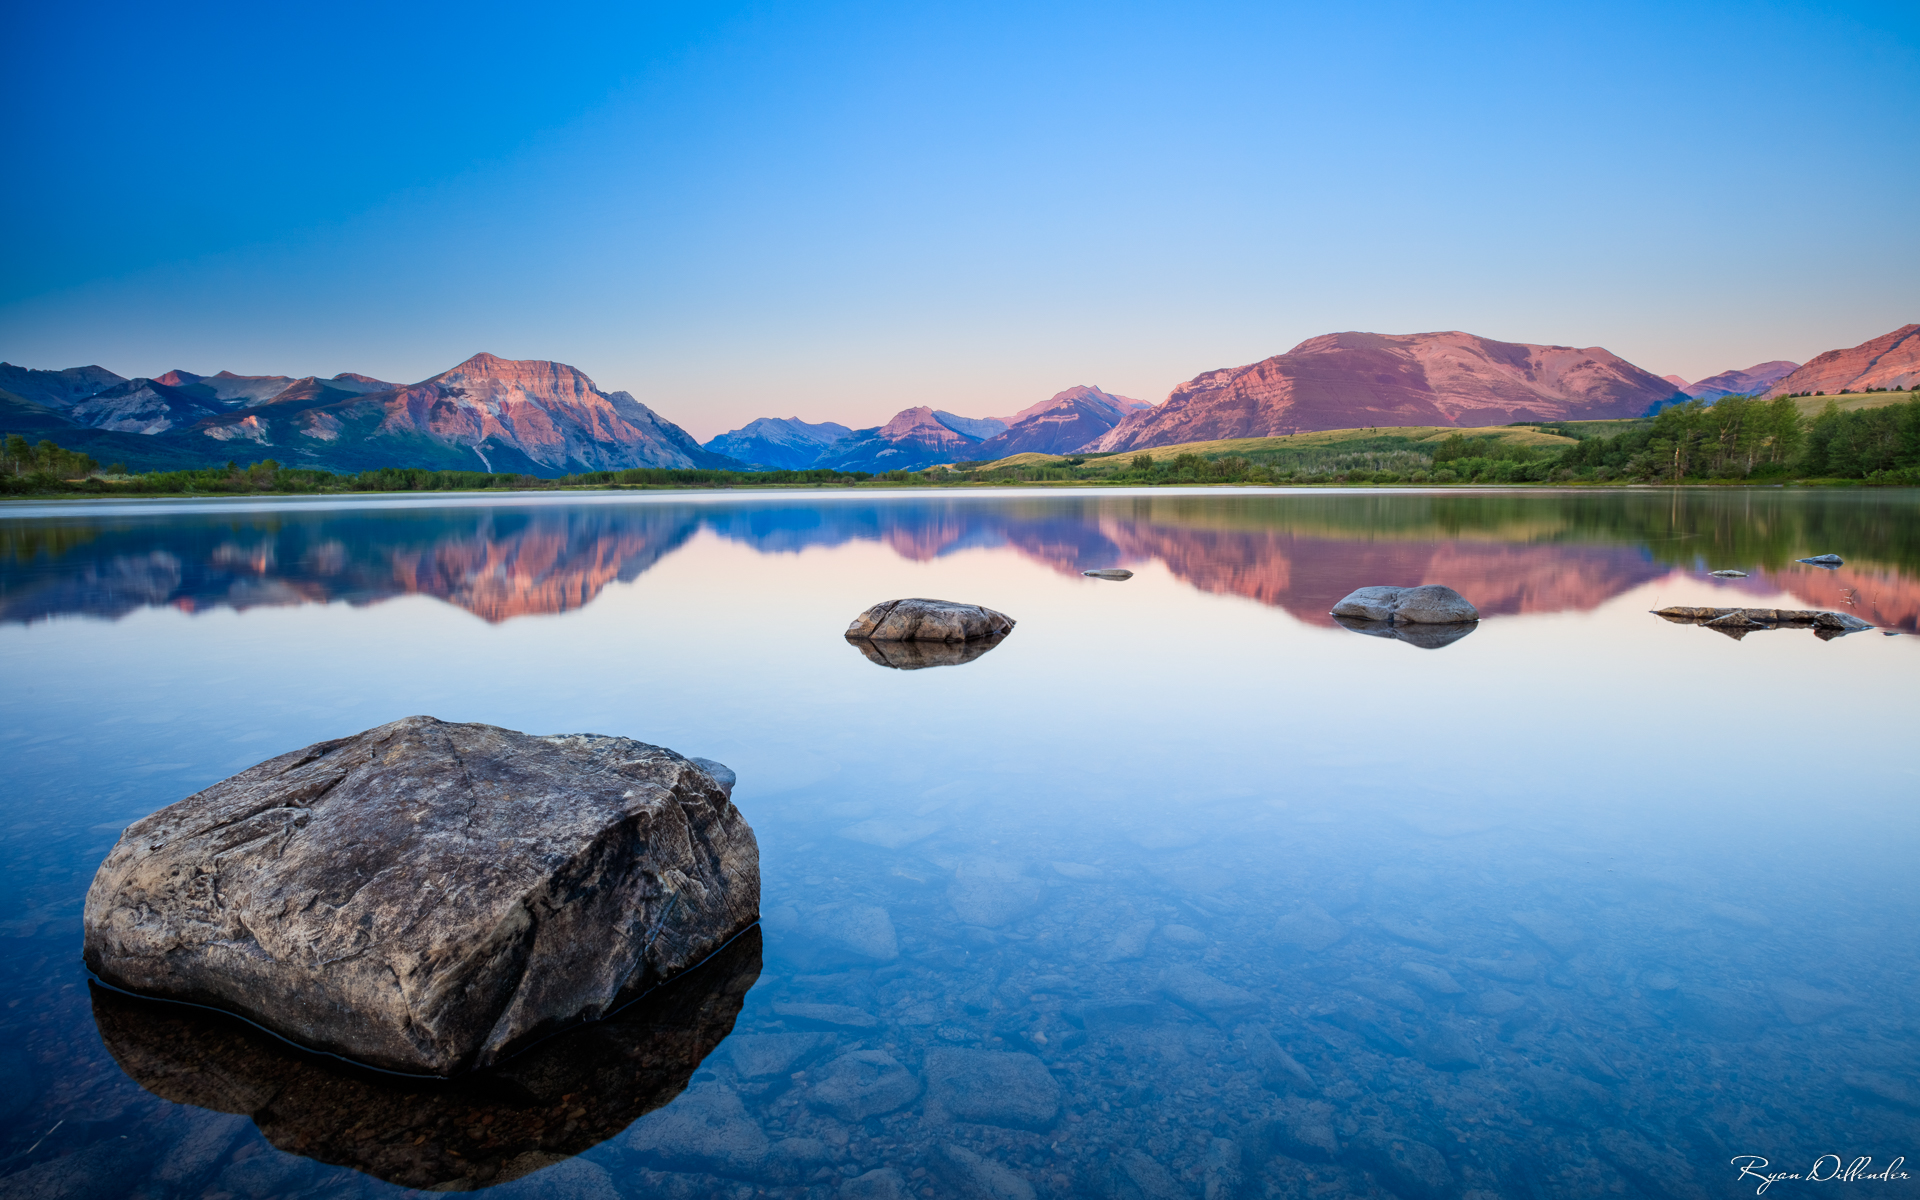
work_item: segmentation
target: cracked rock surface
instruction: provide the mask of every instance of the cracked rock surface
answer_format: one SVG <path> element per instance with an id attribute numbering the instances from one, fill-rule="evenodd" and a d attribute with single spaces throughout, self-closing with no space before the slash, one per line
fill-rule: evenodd
<path id="1" fill-rule="evenodd" d="M 758 918 L 760 884 L 757 841 L 714 772 L 669 750 L 629 739 L 585 734 L 544 737 L 417 716 L 270 759 L 130 825 L 92 881 L 84 912 L 84 961 L 102 981 L 129 991 L 201 1003 L 241 1015 L 299 1044 L 393 1071 L 445 1076 L 494 1063 L 549 1032 L 603 1015 L 625 1000 L 697 963 Z"/>

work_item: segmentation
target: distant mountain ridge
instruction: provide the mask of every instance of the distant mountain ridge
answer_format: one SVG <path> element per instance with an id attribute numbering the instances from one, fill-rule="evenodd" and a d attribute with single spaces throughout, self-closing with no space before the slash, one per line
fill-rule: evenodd
<path id="1" fill-rule="evenodd" d="M 510 360 L 483 353 L 420 383 L 402 386 L 348 372 L 329 379 L 169 372 L 159 377 L 126 380 L 96 367 L 50 373 L 0 365 L 0 382 L 21 401 L 0 409 L 6 427 L 34 432 L 101 457 L 165 466 L 204 463 L 245 449 L 249 458 L 273 457 L 288 465 L 351 471 L 386 465 L 553 474 L 635 467 L 743 467 L 742 462 L 702 449 L 688 433 L 624 392 L 604 392 L 572 366 L 541 360 Z"/>
<path id="2" fill-rule="evenodd" d="M 1349 332 L 1312 337 L 1287 352 L 1247 366 L 1208 371 L 1175 388 L 1163 406 L 1131 415 L 1084 450 L 1119 451 L 1222 438 L 1273 436 L 1328 429 L 1405 425 L 1486 426 L 1525 420 L 1575 420 L 1642 416 L 1678 394 L 1673 385 L 1603 349 L 1504 342 L 1458 331 L 1402 335 Z"/>
<path id="3" fill-rule="evenodd" d="M 1854 347 L 1823 352 L 1774 384 L 1769 395 L 1785 395 L 1819 392 L 1837 396 L 1843 390 L 1858 392 L 1871 388 L 1906 390 L 1920 386 L 1920 324 L 1908 324 Z"/>
<path id="4" fill-rule="evenodd" d="M 1739 370 L 1729 370 L 1690 384 L 1682 383 L 1680 390 L 1690 397 L 1711 400 L 1730 395 L 1760 395 L 1798 368 L 1800 364 L 1785 360 L 1775 360 Z"/>

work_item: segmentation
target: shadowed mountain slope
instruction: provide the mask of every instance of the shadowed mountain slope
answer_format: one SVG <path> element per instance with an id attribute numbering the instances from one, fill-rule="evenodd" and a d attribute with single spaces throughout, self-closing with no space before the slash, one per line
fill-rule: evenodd
<path id="1" fill-rule="evenodd" d="M 793 418 L 761 418 L 717 436 L 702 445 L 705 450 L 746 463 L 774 469 L 802 469 L 812 466 L 832 444 L 853 432 L 848 427 L 835 422 L 809 423 Z"/>
<path id="2" fill-rule="evenodd" d="M 1729 370 L 1690 384 L 1681 383 L 1680 390 L 1690 397 L 1712 400 L 1727 395 L 1756 395 L 1764 393 L 1800 366 L 1784 359 L 1754 365 L 1743 370 Z"/>
<path id="3" fill-rule="evenodd" d="M 1024 452 L 1067 454 L 1101 437 L 1132 413 L 1150 409 L 1145 402 L 1107 393 L 1094 386 L 1082 385 L 1062 391 L 1046 401 L 1033 405 L 1010 418 L 1005 431 L 984 441 L 974 453 L 978 459 L 996 459 Z"/>

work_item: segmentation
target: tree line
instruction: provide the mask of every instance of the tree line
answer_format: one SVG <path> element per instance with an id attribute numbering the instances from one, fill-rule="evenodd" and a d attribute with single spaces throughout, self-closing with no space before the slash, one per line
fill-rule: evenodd
<path id="1" fill-rule="evenodd" d="M 116 464 L 103 472 L 89 455 L 12 435 L 0 447 L 0 493 L 193 494 L 537 490 L 588 487 L 848 486 L 861 484 L 1014 483 L 1098 482 L 1118 485 L 1388 483 L 1662 483 L 1804 479 L 1920 486 L 1920 393 L 1901 404 L 1842 412 L 1833 401 L 1809 421 L 1791 400 L 1733 396 L 1678 405 L 1641 422 L 1549 423 L 1531 427 L 1577 439 L 1572 446 L 1530 445 L 1488 435 L 1452 434 L 1436 443 L 1385 434 L 1333 444 L 1271 445 L 1257 452 L 1224 455 L 1131 453 L 1081 456 L 1010 467 L 970 462 L 879 474 L 821 469 L 749 472 L 693 468 L 644 468 L 576 473 L 559 477 L 388 467 L 345 475 L 271 461 L 129 475 Z"/>

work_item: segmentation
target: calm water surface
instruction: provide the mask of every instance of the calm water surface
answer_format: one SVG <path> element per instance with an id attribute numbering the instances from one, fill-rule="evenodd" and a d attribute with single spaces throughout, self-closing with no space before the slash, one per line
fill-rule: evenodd
<path id="1" fill-rule="evenodd" d="M 1920 1155 L 1920 752 L 1920 497 L 1911 492 L 1267 493 L 669 495 L 0 509 L 0 897 L 0 1196 L 391 1196 L 407 1188 L 490 1186 L 501 1197 L 1444 1197 L 1751 1196 L 1732 1159 L 1758 1155 L 1779 1172 Z M 763 926 L 620 1019 L 548 1044 L 494 1077 L 436 1090 L 305 1057 L 224 1018 L 99 991 L 79 964 L 81 899 L 124 825 L 266 757 L 415 713 L 537 732 L 622 734 L 729 763 L 764 856 Z M 1015 633 L 973 662 L 903 671 L 871 662 L 839 634 L 870 603 L 910 594 L 982 602 L 1017 618 Z M 1434 648 L 1352 632 L 1325 614 L 1355 586 L 1452 584 L 1486 617 L 1470 635 Z M 1647 615 L 1674 602 L 1854 611 L 1879 629 L 1825 641 L 1802 629 L 1729 636 Z M 1766 1194 L 1914 1195 L 1920 1185 L 1899 1179 L 1776 1183 Z M 1081 577 L 1108 565 L 1136 571 L 1125 584 Z M 1831 551 L 1838 571 L 1792 561 Z"/>

